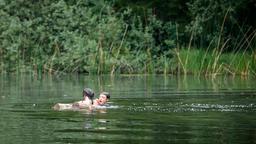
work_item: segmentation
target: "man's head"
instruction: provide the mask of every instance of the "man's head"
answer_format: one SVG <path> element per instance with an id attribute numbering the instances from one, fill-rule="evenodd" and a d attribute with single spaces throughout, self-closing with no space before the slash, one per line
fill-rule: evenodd
<path id="1" fill-rule="evenodd" d="M 99 98 L 98 97 L 98 102 L 100 105 L 104 105 L 110 98 L 110 94 L 107 92 L 101 92 Z"/>
<path id="2" fill-rule="evenodd" d="M 90 88 L 84 88 L 83 93 L 83 97 L 88 97 L 91 101 L 93 99 L 94 95 L 93 89 L 92 91 Z"/>

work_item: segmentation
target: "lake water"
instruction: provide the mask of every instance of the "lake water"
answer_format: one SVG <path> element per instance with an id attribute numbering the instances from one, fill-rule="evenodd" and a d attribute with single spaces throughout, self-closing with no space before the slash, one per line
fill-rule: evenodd
<path id="1" fill-rule="evenodd" d="M 182 144 L 187 143 L 210 143 L 214 144 L 219 143 L 242 144 L 246 143 L 251 144 L 256 142 L 256 85 L 255 78 L 250 78 L 244 79 L 240 78 L 218 77 L 216 79 L 192 77 L 158 76 L 117 76 L 113 77 L 109 76 L 87 76 L 77 75 L 56 77 L 44 76 L 38 78 L 26 75 L 14 76 L 1 75 L 0 80 L 0 142 L 4 144 L 66 143 L 134 143 L 146 144 L 150 143 L 155 144 L 178 143 Z M 103 109 L 98 109 L 91 112 L 85 110 L 77 111 L 55 111 L 50 108 L 57 102 L 68 103 L 74 102 L 82 99 L 82 91 L 84 86 L 92 88 L 98 96 L 100 91 L 109 91 L 111 94 L 110 107 Z"/>

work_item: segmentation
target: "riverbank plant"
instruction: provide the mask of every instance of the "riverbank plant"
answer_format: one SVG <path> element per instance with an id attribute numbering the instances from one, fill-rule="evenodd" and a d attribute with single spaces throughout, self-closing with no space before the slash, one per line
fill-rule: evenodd
<path id="1" fill-rule="evenodd" d="M 175 51 L 176 57 L 176 61 L 173 63 L 178 63 L 181 74 L 182 73 L 186 72 L 186 74 L 193 74 L 209 76 L 224 75 L 234 75 L 232 76 L 239 75 L 246 76 L 252 74 L 254 75 L 256 71 L 255 66 L 255 54 L 246 52 L 244 53 L 221 53 L 219 56 L 218 60 L 216 60 L 216 55 L 214 51 L 209 51 L 207 52 L 203 50 L 197 49 L 190 49 L 192 50 L 188 51 L 185 49 L 180 49 L 179 51 Z M 185 64 L 186 60 L 188 62 Z"/>

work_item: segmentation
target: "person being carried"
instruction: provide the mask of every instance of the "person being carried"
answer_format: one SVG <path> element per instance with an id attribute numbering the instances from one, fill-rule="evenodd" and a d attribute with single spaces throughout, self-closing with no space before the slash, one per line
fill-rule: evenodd
<path id="1" fill-rule="evenodd" d="M 89 88 L 85 88 L 83 91 L 83 100 L 69 104 L 58 103 L 53 106 L 53 109 L 56 110 L 60 110 L 75 109 L 82 109 L 87 108 L 92 109 L 93 103 L 94 94 L 93 90 L 92 90 Z"/>
<path id="2" fill-rule="evenodd" d="M 75 102 L 72 104 L 73 108 L 77 108 L 82 109 L 87 108 L 91 109 L 94 101 L 93 100 L 94 96 L 94 92 L 89 88 L 85 88 L 83 91 L 83 100 L 76 102 Z"/>

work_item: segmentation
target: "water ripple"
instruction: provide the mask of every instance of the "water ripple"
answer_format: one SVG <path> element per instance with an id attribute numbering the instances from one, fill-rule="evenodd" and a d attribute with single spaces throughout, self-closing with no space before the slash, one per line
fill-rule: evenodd
<path id="1" fill-rule="evenodd" d="M 139 112 L 205 112 L 209 111 L 232 112 L 255 112 L 256 110 L 256 105 L 254 104 L 239 104 L 237 105 L 233 104 L 227 105 L 229 104 L 206 104 L 196 103 L 188 104 L 178 103 L 172 104 L 170 103 L 166 105 L 164 105 L 153 103 L 150 105 L 146 103 L 144 103 L 145 105 L 140 106 L 133 104 L 133 106 L 128 106 L 127 109 L 128 111 Z"/>

